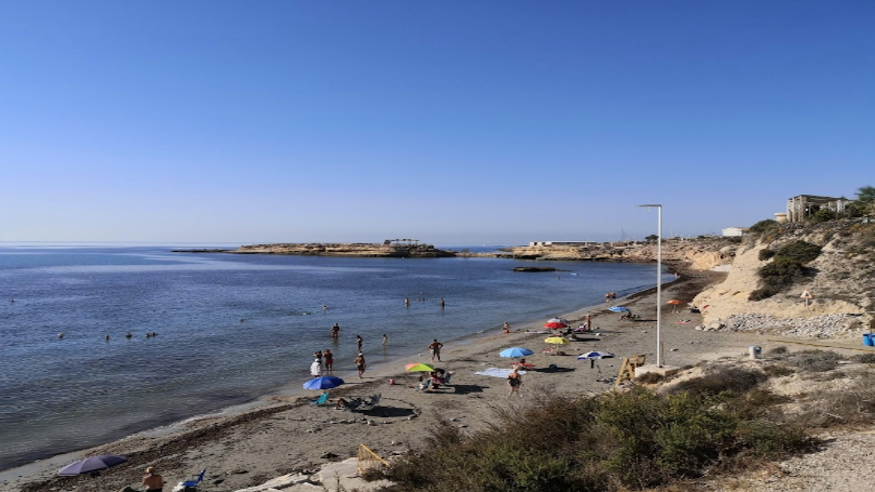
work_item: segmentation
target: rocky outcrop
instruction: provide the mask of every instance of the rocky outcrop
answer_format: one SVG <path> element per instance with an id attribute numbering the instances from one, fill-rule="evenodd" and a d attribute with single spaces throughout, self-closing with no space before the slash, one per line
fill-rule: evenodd
<path id="1" fill-rule="evenodd" d="M 723 282 L 712 286 L 696 296 L 693 303 L 701 308 L 705 327 L 744 331 L 761 331 L 793 336 L 858 338 L 860 333 L 867 331 L 875 306 L 875 258 L 870 247 L 875 243 L 875 225 L 865 226 L 859 223 L 834 221 L 828 223 L 803 227 L 796 225 L 784 229 L 782 233 L 766 237 L 751 237 L 735 251 L 731 269 Z M 773 250 L 799 239 L 822 247 L 822 254 L 808 265 L 809 275 L 777 295 L 758 301 L 749 301 L 750 294 L 760 287 L 759 269 L 774 259 L 761 260 L 760 252 L 767 248 Z M 814 296 L 808 304 L 800 297 L 804 289 Z"/>
<path id="2" fill-rule="evenodd" d="M 430 258 L 455 256 L 454 252 L 439 250 L 432 245 L 416 244 L 339 243 L 338 243 L 277 243 L 271 244 L 246 245 L 228 252 L 238 254 L 270 254 L 293 255 L 338 256 L 365 257 L 407 257 Z"/>

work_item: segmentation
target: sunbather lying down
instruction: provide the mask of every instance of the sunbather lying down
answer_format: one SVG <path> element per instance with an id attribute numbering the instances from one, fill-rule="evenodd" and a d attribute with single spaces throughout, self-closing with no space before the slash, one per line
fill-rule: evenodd
<path id="1" fill-rule="evenodd" d="M 341 397 L 330 400 L 335 402 L 334 410 L 344 410 L 351 409 L 355 408 L 361 404 L 361 400 L 357 399 L 347 399 Z"/>

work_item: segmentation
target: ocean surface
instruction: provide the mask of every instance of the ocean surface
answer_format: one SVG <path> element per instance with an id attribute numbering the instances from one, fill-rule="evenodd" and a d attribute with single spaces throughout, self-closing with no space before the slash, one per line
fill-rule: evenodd
<path id="1" fill-rule="evenodd" d="M 335 353 L 335 376 L 354 371 L 355 334 L 361 334 L 368 364 L 403 363 L 402 358 L 416 358 L 434 337 L 443 342 L 465 343 L 465 337 L 484 330 L 497 332 L 506 320 L 514 327 L 603 302 L 604 292 L 615 291 L 620 296 L 655 285 L 655 265 L 577 262 L 550 262 L 560 273 L 518 273 L 511 269 L 537 262 L 487 258 L 393 259 L 178 253 L 170 251 L 192 245 L 42 244 L 36 245 L 0 243 L 0 470 L 59 454 L 111 441 L 142 431 L 255 400 L 261 396 L 301 390 L 314 351 L 329 348 Z M 452 250 L 484 251 L 495 248 L 451 245 Z M 332 342 L 331 325 L 341 325 L 340 340 Z M 390 343 L 384 351 L 380 338 L 387 333 Z M 237 247 L 226 245 L 198 245 L 202 247 Z"/>

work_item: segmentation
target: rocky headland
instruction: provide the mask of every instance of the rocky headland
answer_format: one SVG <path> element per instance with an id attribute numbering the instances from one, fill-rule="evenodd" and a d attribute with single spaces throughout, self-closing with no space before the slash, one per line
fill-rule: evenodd
<path id="1" fill-rule="evenodd" d="M 381 244 L 375 243 L 285 243 L 246 245 L 234 250 L 227 251 L 228 253 L 241 254 L 266 254 L 289 255 L 329 256 L 376 257 L 421 258 L 454 257 L 457 253 L 438 249 L 432 245 L 424 244 L 404 244 L 386 242 Z"/>

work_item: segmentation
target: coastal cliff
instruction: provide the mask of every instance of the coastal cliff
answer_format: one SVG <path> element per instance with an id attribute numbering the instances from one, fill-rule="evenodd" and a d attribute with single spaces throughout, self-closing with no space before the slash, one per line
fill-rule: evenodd
<path id="1" fill-rule="evenodd" d="M 247 245 L 227 252 L 238 254 L 268 254 L 291 255 L 340 256 L 367 257 L 388 257 L 421 258 L 449 257 L 456 256 L 454 252 L 437 249 L 432 245 L 423 244 L 373 243 L 277 243 L 271 244 Z"/>
<path id="2" fill-rule="evenodd" d="M 875 224 L 851 220 L 836 220 L 817 224 L 779 224 L 767 220 L 766 229 L 743 237 L 703 237 L 695 239 L 669 239 L 662 242 L 663 263 L 672 271 L 684 270 L 726 272 L 726 277 L 698 294 L 688 306 L 702 309 L 703 323 L 699 328 L 705 330 L 749 331 L 818 338 L 838 337 L 858 340 L 862 332 L 875 331 L 871 324 L 875 316 Z M 627 242 L 583 245 L 543 245 L 506 248 L 501 255 L 509 258 L 560 261 L 656 262 L 657 246 L 655 242 Z M 809 262 L 797 264 L 776 257 L 774 252 L 801 244 L 817 248 L 819 254 Z M 789 264 L 790 272 L 781 277 L 777 287 L 769 287 L 760 270 L 767 266 L 782 268 Z M 808 301 L 801 297 L 805 290 L 811 295 Z"/>

